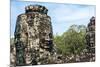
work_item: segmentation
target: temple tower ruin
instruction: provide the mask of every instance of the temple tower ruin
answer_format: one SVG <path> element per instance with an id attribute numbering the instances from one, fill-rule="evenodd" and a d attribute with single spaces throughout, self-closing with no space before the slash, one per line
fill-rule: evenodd
<path id="1" fill-rule="evenodd" d="M 86 32 L 86 36 L 87 48 L 89 55 L 90 59 L 91 57 L 90 61 L 95 61 L 95 17 L 93 17 L 90 19 L 90 23 L 89 21 Z"/>
<path id="2" fill-rule="evenodd" d="M 50 16 L 47 15 L 48 11 L 49 10 L 45 7 L 40 5 L 28 5 L 30 6 L 26 6 L 25 9 L 25 13 L 19 15 L 17 19 L 16 26 L 14 34 L 15 38 L 14 39 L 16 51 L 16 65 L 20 66 L 21 65 L 31 65 L 44 64 L 48 64 L 49 59 L 48 61 L 48 59 L 52 56 L 54 50 L 53 45 L 54 47 L 53 42 L 53 34 L 52 29 L 51 20 Z"/>

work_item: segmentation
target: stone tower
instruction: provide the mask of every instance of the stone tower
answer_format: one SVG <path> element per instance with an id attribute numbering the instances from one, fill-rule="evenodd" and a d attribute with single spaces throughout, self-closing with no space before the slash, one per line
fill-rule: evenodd
<path id="1" fill-rule="evenodd" d="M 31 65 L 44 64 L 48 64 L 48 61 L 50 61 L 49 58 L 50 60 L 51 56 L 53 56 L 54 49 L 53 46 L 54 46 L 53 43 L 53 35 L 51 23 L 51 19 L 50 16 L 47 15 L 48 11 L 49 10 L 45 7 L 40 5 L 28 5 L 30 6 L 26 6 L 25 9 L 25 13 L 19 15 L 17 19 L 16 26 L 14 34 L 15 38 L 14 39 L 16 51 L 16 65 L 20 66 L 21 65 Z"/>
<path id="2" fill-rule="evenodd" d="M 89 55 L 90 53 L 90 58 L 93 58 L 89 60 L 92 61 L 96 60 L 95 59 L 95 17 L 92 17 L 90 20 L 89 24 L 88 24 L 86 32 L 86 36 L 87 48 Z"/>

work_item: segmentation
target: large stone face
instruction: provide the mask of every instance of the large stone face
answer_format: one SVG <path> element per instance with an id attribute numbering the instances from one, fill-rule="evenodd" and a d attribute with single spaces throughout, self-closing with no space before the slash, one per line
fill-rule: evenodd
<path id="1" fill-rule="evenodd" d="M 25 10 L 26 10 L 24 14 L 20 14 L 17 19 L 15 31 L 14 36 L 15 36 L 14 40 L 15 38 L 16 55 L 16 63 L 14 64 L 19 65 L 30 65 L 34 64 L 32 65 L 41 64 L 47 64 L 49 60 L 49 59 L 52 55 L 54 50 L 53 45 L 54 47 L 53 42 L 53 35 L 51 23 L 51 19 L 50 16 L 47 15 L 48 10 L 43 6 L 37 5 L 30 5 L 26 7 L 25 6 Z"/>

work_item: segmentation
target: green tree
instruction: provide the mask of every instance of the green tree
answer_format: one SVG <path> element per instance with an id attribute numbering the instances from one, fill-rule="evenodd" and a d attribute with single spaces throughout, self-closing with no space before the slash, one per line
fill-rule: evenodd
<path id="1" fill-rule="evenodd" d="M 64 35 L 60 35 L 62 36 L 57 35 L 54 37 L 54 41 L 57 46 L 58 53 L 65 55 L 73 55 L 80 54 L 83 50 L 85 47 L 85 39 L 86 31 L 85 33 L 86 27 L 83 25 L 74 25 L 70 26 L 70 27 L 67 31 L 62 34 Z"/>

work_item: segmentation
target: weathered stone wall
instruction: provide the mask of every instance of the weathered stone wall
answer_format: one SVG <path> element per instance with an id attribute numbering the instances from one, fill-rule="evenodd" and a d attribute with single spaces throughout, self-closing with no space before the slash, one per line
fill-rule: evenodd
<path id="1" fill-rule="evenodd" d="M 43 6 L 39 5 L 30 5 L 26 7 L 25 8 L 25 12 L 24 14 L 20 14 L 17 19 L 15 31 L 14 36 L 15 36 L 14 40 L 15 39 L 14 43 L 15 41 L 16 53 L 16 60 L 15 64 L 18 65 L 30 65 L 34 64 L 32 65 L 41 64 L 49 64 L 47 63 L 51 60 L 49 60 L 53 55 L 54 50 L 53 45 L 54 47 L 53 42 L 53 34 L 52 29 L 51 20 L 50 16 L 47 15 L 48 10 Z"/>

